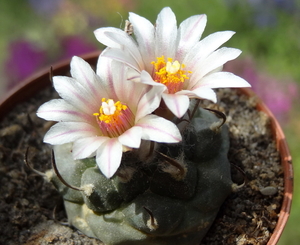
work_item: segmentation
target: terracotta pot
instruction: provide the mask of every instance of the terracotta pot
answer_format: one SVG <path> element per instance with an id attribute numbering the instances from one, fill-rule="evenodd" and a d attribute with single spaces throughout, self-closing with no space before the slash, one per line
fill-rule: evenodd
<path id="1" fill-rule="evenodd" d="M 272 245 L 277 244 L 286 224 L 290 213 L 293 193 L 293 173 L 292 160 L 291 156 L 285 136 L 281 127 L 271 111 L 261 100 L 257 105 L 257 109 L 266 113 L 269 117 L 271 121 L 271 125 L 274 136 L 276 140 L 276 145 L 278 150 L 279 150 L 284 173 L 284 196 L 280 212 L 278 221 L 274 231 L 267 245 Z M 241 91 L 250 97 L 251 96 L 256 96 L 254 92 L 250 89 L 246 88 L 240 88 Z"/>
<path id="2" fill-rule="evenodd" d="M 275 229 L 267 244 L 272 245 L 277 244 L 285 226 L 289 216 L 291 207 L 293 187 L 293 176 L 292 161 L 288 146 L 283 132 L 278 122 L 270 111 L 262 101 L 258 102 L 257 109 L 265 112 L 271 118 L 271 125 L 277 144 L 277 148 L 280 152 L 281 159 L 281 163 L 283 167 L 284 175 L 284 196 L 278 221 Z M 48 86 L 51 86 L 49 74 L 51 69 L 47 68 L 38 72 L 24 81 L 8 93 L 5 97 L 0 100 L 0 120 L 17 104 L 27 100 L 29 98 Z M 71 60 L 66 60 L 66 61 L 58 63 L 52 66 L 53 71 L 53 75 L 64 75 L 69 72 L 70 68 L 69 64 Z M 99 52 L 94 52 L 81 57 L 83 58 L 92 65 L 95 65 L 98 59 Z M 240 91 L 248 96 L 256 96 L 253 91 L 249 89 L 241 88 Z"/>

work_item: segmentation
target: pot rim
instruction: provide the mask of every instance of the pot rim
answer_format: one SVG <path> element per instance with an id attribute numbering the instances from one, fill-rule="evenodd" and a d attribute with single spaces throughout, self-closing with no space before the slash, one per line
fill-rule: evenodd
<path id="1" fill-rule="evenodd" d="M 267 244 L 267 245 L 271 245 L 276 244 L 279 240 L 289 217 L 292 203 L 293 189 L 293 172 L 292 159 L 288 145 L 286 140 L 285 135 L 279 123 L 272 112 L 270 110 L 260 98 L 256 95 L 252 89 L 248 88 L 239 88 L 240 91 L 245 94 L 249 97 L 254 96 L 257 98 L 257 107 L 256 105 L 257 110 L 265 112 L 269 116 L 272 130 L 276 141 L 276 149 L 280 152 L 281 164 L 283 168 L 284 174 L 284 194 L 281 208 L 276 226 Z"/>
<path id="2" fill-rule="evenodd" d="M 266 113 L 270 117 L 271 126 L 276 142 L 277 149 L 280 153 L 281 163 L 284 173 L 284 194 L 278 220 L 275 228 L 267 244 L 268 245 L 272 245 L 277 244 L 286 224 L 290 214 L 293 191 L 293 174 L 292 159 L 285 136 L 281 127 L 271 111 L 257 95 L 249 88 L 234 88 L 249 97 L 255 96 L 257 99 L 257 109 Z M 67 59 L 48 66 L 52 68 L 45 68 L 40 70 L 31 76 L 24 80 L 19 84 L 8 92 L 0 101 L 0 120 L 17 104 L 24 101 L 46 87 L 51 85 L 50 74 L 55 75 L 59 75 L 66 70 L 70 71 L 70 59 Z M 96 64 L 100 53 L 100 51 L 96 51 L 80 56 L 89 63 Z"/>

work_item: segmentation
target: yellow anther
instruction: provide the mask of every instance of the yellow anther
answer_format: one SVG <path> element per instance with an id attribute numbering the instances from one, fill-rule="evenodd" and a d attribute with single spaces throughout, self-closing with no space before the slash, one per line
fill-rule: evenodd
<path id="1" fill-rule="evenodd" d="M 119 101 L 116 102 L 112 99 L 101 98 L 101 102 L 102 102 L 98 112 L 92 114 L 96 117 L 96 119 L 98 124 L 101 131 L 104 136 L 113 137 L 117 137 L 134 125 L 134 115 L 129 107 Z"/>
<path id="2" fill-rule="evenodd" d="M 192 72 L 184 70 L 185 66 L 184 64 L 180 64 L 176 59 L 173 63 L 173 58 L 168 58 L 166 63 L 164 56 L 160 56 L 162 57 L 157 57 L 157 62 L 151 62 L 151 63 L 154 67 L 155 73 L 154 71 L 153 78 L 156 82 L 164 84 L 168 89 L 169 93 L 173 94 L 179 91 L 183 88 L 183 83 L 189 78 L 187 74 L 189 74 Z"/>

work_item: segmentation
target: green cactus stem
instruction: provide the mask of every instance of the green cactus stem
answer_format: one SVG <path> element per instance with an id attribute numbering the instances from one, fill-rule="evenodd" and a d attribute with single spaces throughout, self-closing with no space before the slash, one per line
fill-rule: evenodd
<path id="1" fill-rule="evenodd" d="M 195 111 L 192 119 L 184 126 L 183 141 L 177 144 L 156 144 L 155 149 L 152 144 L 151 156 L 146 160 L 139 158 L 141 149 L 124 153 L 120 169 L 111 179 L 107 179 L 98 168 L 94 158 L 79 160 L 73 160 L 71 153 L 71 143 L 54 147 L 55 163 L 60 176 L 56 175 L 54 170 L 50 170 L 47 174 L 52 182 L 63 197 L 68 217 L 69 224 L 80 230 L 88 236 L 98 238 L 106 244 L 117 245 L 135 244 L 152 245 L 168 245 L 173 244 L 184 245 L 199 244 L 214 220 L 220 207 L 232 189 L 232 183 L 230 173 L 230 164 L 227 158 L 229 146 L 229 139 L 227 127 L 211 112 L 200 108 Z M 75 186 L 78 190 L 70 188 L 70 186 Z M 68 184 L 64 184 L 61 179 Z"/>

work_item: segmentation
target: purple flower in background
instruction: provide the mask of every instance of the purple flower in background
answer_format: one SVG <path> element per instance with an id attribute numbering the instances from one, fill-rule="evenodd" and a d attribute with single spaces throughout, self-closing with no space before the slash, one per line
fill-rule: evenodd
<path id="1" fill-rule="evenodd" d="M 5 74 L 7 78 L 7 82 L 6 89 L 11 89 L 12 88 L 24 79 L 32 74 L 49 63 L 49 58 L 47 54 L 44 50 L 39 49 L 36 45 L 25 40 L 17 41 L 11 43 L 9 47 L 9 55 L 4 65 L 5 69 Z M 61 57 L 57 58 L 54 57 L 54 61 L 55 60 L 70 58 L 74 56 L 79 56 L 86 53 L 97 50 L 96 45 L 92 45 L 92 44 L 79 37 L 75 36 L 64 37 L 60 44 L 62 52 Z"/>
<path id="2" fill-rule="evenodd" d="M 44 65 L 46 60 L 46 53 L 35 45 L 34 44 L 24 40 L 16 41 L 11 43 L 9 47 L 9 55 L 4 65 L 5 69 L 5 74 L 8 79 L 7 84 L 7 89 L 10 89 Z"/>
<path id="3" fill-rule="evenodd" d="M 279 81 L 273 77 L 272 77 L 263 74 L 258 77 L 258 81 L 256 83 L 255 90 L 258 94 L 263 100 L 269 108 L 272 111 L 279 121 L 283 122 L 287 119 L 288 113 L 291 109 L 293 105 L 293 102 L 297 94 L 297 87 L 294 83 L 286 81 Z"/>
<path id="4" fill-rule="evenodd" d="M 79 56 L 83 54 L 98 50 L 98 48 L 94 45 L 90 43 L 84 39 L 78 36 L 66 36 L 68 37 L 64 37 L 64 38 L 61 45 L 63 54 L 61 58 L 63 59 L 70 58 L 74 56 Z"/>

